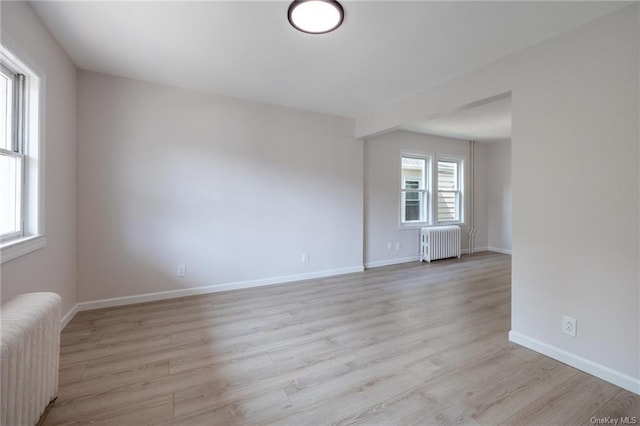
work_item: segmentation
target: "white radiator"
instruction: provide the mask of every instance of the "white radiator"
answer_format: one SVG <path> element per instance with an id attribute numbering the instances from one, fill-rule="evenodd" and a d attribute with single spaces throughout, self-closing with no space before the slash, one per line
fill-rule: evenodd
<path id="1" fill-rule="evenodd" d="M 60 344 L 61 308 L 61 297 L 55 293 L 41 292 L 21 295 L 12 299 L 1 307 L 0 316 L 0 340 L 1 346 L 0 363 L 0 425 L 35 425 L 50 402 L 55 399 L 58 388 L 58 379 Z"/>
<path id="2" fill-rule="evenodd" d="M 461 252 L 461 232 L 459 226 L 452 225 L 448 226 L 427 227 L 421 228 L 420 237 L 420 261 L 425 261 L 430 262 L 433 260 L 455 257 L 460 258 Z"/>

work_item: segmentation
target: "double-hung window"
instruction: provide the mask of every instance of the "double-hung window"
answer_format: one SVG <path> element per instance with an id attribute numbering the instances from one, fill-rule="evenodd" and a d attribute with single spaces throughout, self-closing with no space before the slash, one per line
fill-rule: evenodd
<path id="1" fill-rule="evenodd" d="M 438 159 L 437 164 L 437 223 L 450 222 L 462 222 L 462 192 L 461 190 L 462 184 L 461 180 L 462 176 L 462 160 L 446 159 Z"/>
<path id="2" fill-rule="evenodd" d="M 0 45 L 0 259 L 4 262 L 44 246 L 45 242 L 43 234 L 41 203 L 41 176 L 40 169 L 43 159 L 40 154 L 39 129 L 40 117 L 39 113 L 41 77 L 3 45 Z"/>
<path id="3" fill-rule="evenodd" d="M 0 124 L 0 180 L 2 187 L 0 194 L 0 237 L 3 242 L 24 236 L 24 222 L 23 218 L 24 204 L 24 166 L 25 162 L 24 141 L 24 88 L 25 76 L 15 72 L 4 65 L 0 65 L 0 113 L 2 117 Z"/>
<path id="4" fill-rule="evenodd" d="M 426 155 L 401 153 L 400 226 L 409 228 L 450 223 L 460 223 L 464 221 L 463 206 L 463 159 L 449 156 L 442 156 L 438 154 Z"/>
<path id="5" fill-rule="evenodd" d="M 401 188 L 401 223 L 406 224 L 414 224 L 427 222 L 429 214 L 429 200 L 428 171 L 430 163 L 430 156 L 407 155 L 403 154 L 401 160 L 402 175 Z"/>

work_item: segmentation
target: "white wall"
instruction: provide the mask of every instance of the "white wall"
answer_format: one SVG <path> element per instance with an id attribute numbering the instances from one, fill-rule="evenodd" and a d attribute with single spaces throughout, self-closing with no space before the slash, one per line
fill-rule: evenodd
<path id="1" fill-rule="evenodd" d="M 487 145 L 488 191 L 488 246 L 490 250 L 507 253 L 511 253 L 512 247 L 512 206 L 511 183 L 511 143 L 508 139 L 507 141 L 495 141 Z"/>
<path id="2" fill-rule="evenodd" d="M 512 339 L 640 393 L 640 309 L 639 168 L 639 6 L 634 4 L 600 20 L 595 21 L 559 37 L 505 58 L 357 120 L 356 135 L 362 137 L 400 126 L 511 90 L 513 111 L 512 140 L 512 184 L 513 206 Z M 566 314 L 578 319 L 578 336 L 574 338 L 561 333 L 561 317 Z M 557 190 L 560 182 L 565 190 Z"/>
<path id="3" fill-rule="evenodd" d="M 3 41 L 11 46 L 17 46 L 19 50 L 13 53 L 34 64 L 44 72 L 45 95 L 43 136 L 45 157 L 44 172 L 44 198 L 46 247 L 2 264 L 1 269 L 1 299 L 3 303 L 18 294 L 36 291 L 52 291 L 62 296 L 64 314 L 77 303 L 76 258 L 76 72 L 75 67 L 26 2 L 2 2 L 1 24 Z"/>
<path id="4" fill-rule="evenodd" d="M 364 141 L 364 160 L 365 178 L 364 183 L 365 205 L 365 266 L 372 267 L 418 260 L 419 240 L 419 229 L 399 229 L 400 154 L 404 151 L 422 153 L 435 153 L 459 156 L 465 158 L 465 217 L 468 222 L 462 225 L 462 249 L 468 250 L 469 212 L 469 142 L 453 139 L 404 131 L 396 131 L 369 138 Z M 486 146 L 477 143 L 477 161 L 476 176 L 481 176 L 476 181 L 476 211 L 480 228 L 485 228 L 477 235 L 475 247 L 486 247 L 487 243 L 486 219 Z M 388 242 L 392 242 L 392 250 L 387 249 Z M 400 250 L 395 249 L 395 243 L 400 243 Z"/>
<path id="5" fill-rule="evenodd" d="M 79 149 L 78 204 L 80 301 L 86 301 L 282 277 L 341 272 L 362 269 L 362 142 L 353 139 L 353 120 L 204 94 L 84 71 L 79 73 Z M 187 278 L 176 278 L 176 264 L 186 264 Z M 309 253 L 309 263 L 301 263 L 301 253 Z"/>
<path id="6" fill-rule="evenodd" d="M 611 368 L 636 379 L 640 378 L 638 343 L 640 336 L 638 209 L 638 150 L 639 144 L 638 101 L 638 26 L 637 7 L 623 11 L 530 52 L 527 58 L 528 74 L 513 92 L 512 166 L 513 204 L 513 300 L 512 331 Z M 578 319 L 578 339 L 560 333 L 561 316 L 565 314 Z M 557 190 L 560 182 L 566 191 Z"/>

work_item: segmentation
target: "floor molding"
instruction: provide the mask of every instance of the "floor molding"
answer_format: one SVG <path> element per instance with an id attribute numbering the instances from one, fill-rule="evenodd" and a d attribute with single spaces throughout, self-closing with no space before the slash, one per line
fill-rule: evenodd
<path id="1" fill-rule="evenodd" d="M 378 261 L 366 262 L 365 265 L 365 269 L 375 268 L 380 267 L 393 265 L 412 262 L 419 261 L 419 256 L 414 256 L 399 258 L 390 259 Z M 489 251 L 493 251 L 487 247 L 478 247 L 474 249 L 474 253 L 478 252 Z M 469 254 L 469 249 L 462 249 L 460 254 Z"/>
<path id="2" fill-rule="evenodd" d="M 509 331 L 509 340 L 513 342 L 555 359 L 613 384 L 640 395 L 640 379 L 635 378 L 610 368 L 548 344 L 514 331 Z"/>
<path id="3" fill-rule="evenodd" d="M 419 256 L 414 256 L 408 257 L 383 260 L 379 261 L 367 262 L 364 264 L 366 269 L 386 266 L 419 261 Z"/>
<path id="4" fill-rule="evenodd" d="M 67 313 L 62 316 L 61 321 L 61 329 L 63 329 L 73 318 L 77 313 L 79 311 L 79 307 L 76 303 Z"/>
<path id="5" fill-rule="evenodd" d="M 487 251 L 489 250 L 488 247 L 484 246 L 486 247 L 477 247 L 473 249 L 473 251 L 474 253 Z M 469 249 L 461 249 L 461 254 L 470 254 L 470 253 Z"/>
<path id="6" fill-rule="evenodd" d="M 355 273 L 365 271 L 361 265 L 351 267 L 313 272 L 261 279 L 226 283 L 200 287 L 151 293 L 97 300 L 81 302 L 77 304 L 77 310 L 81 311 L 134 304 L 168 299 L 233 290 L 264 286 L 280 284 L 291 282 Z"/>
<path id="7" fill-rule="evenodd" d="M 492 247 L 488 247 L 487 250 L 490 251 L 505 254 L 511 255 L 512 254 L 512 250 L 511 249 L 507 249 Z"/>

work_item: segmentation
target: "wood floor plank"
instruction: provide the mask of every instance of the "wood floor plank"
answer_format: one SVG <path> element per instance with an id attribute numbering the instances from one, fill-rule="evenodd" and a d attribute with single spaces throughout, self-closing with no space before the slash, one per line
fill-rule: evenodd
<path id="1" fill-rule="evenodd" d="M 597 420 L 610 419 L 617 419 L 619 424 L 640 424 L 640 395 L 638 395 L 626 390 L 620 390 L 606 405 L 599 410 L 590 418 L 583 423 L 583 425 L 593 425 Z M 607 424 L 603 422 L 600 424 Z"/>
<path id="2" fill-rule="evenodd" d="M 329 424 L 336 424 L 346 418 L 350 418 L 369 407 L 375 405 L 408 389 L 415 388 L 421 383 L 420 379 L 404 369 L 397 369 L 385 375 L 377 375 L 367 381 L 356 378 L 350 378 L 346 376 L 341 380 L 335 382 L 341 386 L 331 392 L 327 388 L 319 389 L 313 389 L 305 395 L 303 399 L 289 397 L 292 401 L 293 407 L 297 411 L 293 414 L 283 412 L 277 417 L 265 417 L 266 423 L 279 422 L 290 424 L 308 424 L 312 425 Z"/>
<path id="3" fill-rule="evenodd" d="M 552 389 L 539 399 L 531 402 L 523 409 L 502 423 L 506 425 L 528 425 L 534 423 L 549 425 L 558 425 L 566 423 L 567 419 L 589 419 L 601 408 L 619 392 L 620 388 L 582 372 L 580 371 L 562 384 Z"/>
<path id="4" fill-rule="evenodd" d="M 106 372 L 119 371 L 120 368 L 125 369 L 129 368 L 132 364 L 127 363 L 128 359 L 133 358 L 138 359 L 139 364 L 145 364 L 150 361 L 142 359 L 143 355 L 147 355 L 152 351 L 157 352 L 169 346 L 170 342 L 170 336 L 166 335 L 154 336 L 146 338 L 140 338 L 134 341 L 122 344 L 104 345 L 97 345 L 93 347 L 77 350 L 71 352 L 61 350 L 61 354 L 60 365 L 64 366 L 82 361 L 89 361 L 83 375 L 88 377 Z"/>
<path id="5" fill-rule="evenodd" d="M 120 372 L 111 372 L 100 376 L 84 377 L 78 377 L 72 380 L 67 380 L 59 392 L 59 396 L 65 401 L 99 397 L 104 393 L 135 383 L 163 378 L 169 376 L 169 361 L 165 360 L 145 365 L 135 369 L 131 368 Z"/>
<path id="6" fill-rule="evenodd" d="M 59 384 L 63 385 L 81 378 L 88 361 L 81 361 L 79 362 L 73 363 L 62 366 L 60 366 L 59 371 Z"/>
<path id="7" fill-rule="evenodd" d="M 579 371 L 531 351 L 520 348 L 531 353 L 533 362 L 523 365 L 516 371 L 512 368 L 505 369 L 508 373 L 487 382 L 482 389 L 474 391 L 466 400 L 467 404 L 473 408 L 473 417 L 483 424 L 500 424 L 528 406 L 533 401 L 537 401 L 576 375 Z"/>
<path id="8" fill-rule="evenodd" d="M 168 395 L 156 398 L 151 398 L 141 402 L 118 407 L 97 415 L 84 416 L 78 413 L 70 418 L 60 416 L 65 407 L 56 407 L 55 404 L 43 423 L 43 426 L 50 426 L 85 425 L 89 423 L 93 425 L 156 425 L 162 422 L 173 418 L 173 399 L 172 395 Z"/>
<path id="9" fill-rule="evenodd" d="M 638 417 L 638 396 L 508 341 L 510 325 L 510 256 L 486 252 L 427 264 L 417 262 L 374 269 L 365 272 L 280 285 L 179 298 L 79 313 L 64 329 L 61 337 L 60 384 L 59 397 L 44 424 L 181 425 L 284 425 L 363 424 L 370 425 L 535 424 L 588 424 L 592 416 Z"/>

